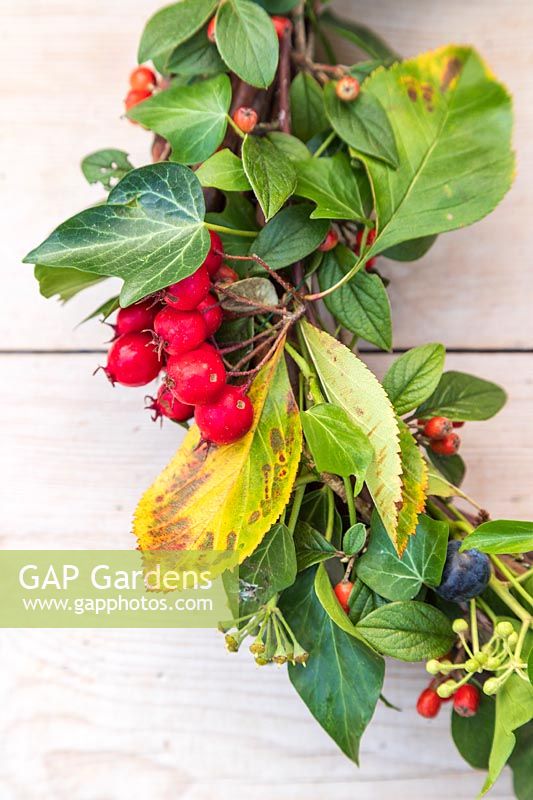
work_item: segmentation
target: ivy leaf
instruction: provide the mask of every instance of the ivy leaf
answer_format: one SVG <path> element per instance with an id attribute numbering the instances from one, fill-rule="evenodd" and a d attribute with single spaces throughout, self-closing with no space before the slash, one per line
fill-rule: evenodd
<path id="1" fill-rule="evenodd" d="M 197 169 L 195 173 L 202 186 L 207 187 L 213 187 L 224 191 L 237 192 L 250 190 L 250 184 L 244 172 L 242 162 L 240 158 L 232 153 L 233 152 L 226 148 L 215 153 L 209 158 Z"/>
<path id="2" fill-rule="evenodd" d="M 461 551 L 475 548 L 485 553 L 494 554 L 505 554 L 526 553 L 533 550 L 533 522 L 504 520 L 493 520 L 480 525 L 470 534 L 466 536 L 461 547 Z"/>
<path id="3" fill-rule="evenodd" d="M 463 717 L 456 713 L 451 714 L 451 730 L 453 740 L 460 754 L 470 766 L 476 769 L 488 770 L 488 764 L 494 732 L 495 714 L 495 699 L 479 692 L 479 706 L 476 714 L 471 717 Z"/>
<path id="4" fill-rule="evenodd" d="M 205 30 L 203 28 L 189 40 L 177 46 L 171 53 L 165 66 L 165 72 L 187 76 L 195 77 L 199 75 L 211 75 L 226 71 L 225 65 L 220 57 L 215 44 L 207 38 Z"/>
<path id="5" fill-rule="evenodd" d="M 328 334 L 304 322 L 301 328 L 314 365 L 329 401 L 344 409 L 352 419 L 368 436 L 374 448 L 374 459 L 366 473 L 366 482 L 387 531 L 393 542 L 397 542 L 398 505 L 401 501 L 402 493 L 398 424 L 389 400 L 380 383 L 357 356 Z"/>
<path id="6" fill-rule="evenodd" d="M 27 255 L 24 261 L 55 267 L 69 266 L 100 275 L 120 277 L 125 281 L 121 294 L 121 305 L 129 305 L 191 274 L 204 261 L 209 249 L 209 235 L 203 224 L 205 207 L 202 189 L 193 172 L 178 164 L 161 163 L 132 170 L 111 192 L 107 203 L 86 210 L 62 224 L 38 247 Z"/>
<path id="7" fill-rule="evenodd" d="M 295 136 L 278 131 L 272 131 L 267 134 L 266 138 L 289 158 L 292 162 L 298 162 L 312 157 L 311 153 L 303 142 Z"/>
<path id="8" fill-rule="evenodd" d="M 365 221 L 369 210 L 372 206 L 370 189 L 366 175 L 361 171 L 354 170 L 347 155 L 341 152 L 330 158 L 308 159 L 295 164 L 298 180 L 295 194 L 311 200 L 317 204 L 311 218 L 356 220 Z"/>
<path id="9" fill-rule="evenodd" d="M 81 270 L 67 267 L 60 268 L 37 265 L 35 267 L 34 274 L 39 284 L 39 288 L 41 295 L 47 299 L 57 295 L 60 301 L 65 303 L 80 292 L 104 280 L 105 277 Z"/>
<path id="10" fill-rule="evenodd" d="M 240 613 L 244 615 L 252 612 L 261 605 L 267 602 L 277 593 L 292 585 L 296 577 L 297 569 L 295 547 L 292 535 L 286 526 L 278 523 L 273 526 L 256 549 L 242 564 L 239 569 L 239 582 L 241 598 Z M 242 602 L 243 594 L 246 599 Z"/>
<path id="11" fill-rule="evenodd" d="M 409 538 L 414 534 L 420 514 L 424 511 L 428 481 L 428 472 L 426 463 L 407 425 L 399 418 L 400 445 L 402 468 L 402 503 L 398 513 L 397 548 L 398 552 L 402 553 L 407 545 Z"/>
<path id="12" fill-rule="evenodd" d="M 310 141 L 313 137 L 329 128 L 329 123 L 325 113 L 322 88 L 314 78 L 305 72 L 299 72 L 292 82 L 290 90 L 290 99 L 292 123 L 292 129 L 295 135 L 304 142 Z"/>
<path id="13" fill-rule="evenodd" d="M 300 204 L 287 207 L 278 212 L 263 228 L 250 248 L 250 252 L 258 256 L 269 265 L 271 269 L 278 270 L 288 266 L 304 258 L 315 250 L 323 241 L 327 233 L 329 226 L 327 221 L 310 219 L 311 206 L 304 204 Z"/>
<path id="14" fill-rule="evenodd" d="M 201 437 L 196 425 L 189 431 L 178 453 L 141 500 L 135 516 L 134 531 L 141 549 L 235 550 L 240 563 L 253 552 L 278 518 L 289 500 L 299 463 L 302 441 L 298 409 L 292 393 L 283 356 L 282 340 L 275 356 L 262 368 L 251 387 L 250 398 L 255 410 L 255 420 L 252 430 L 236 443 L 206 451 L 198 446 Z"/>
<path id="15" fill-rule="evenodd" d="M 349 599 L 349 617 L 352 623 L 356 626 L 359 621 L 376 609 L 389 602 L 373 591 L 357 577 Z"/>
<path id="16" fill-rule="evenodd" d="M 382 383 L 399 416 L 412 410 L 427 399 L 436 389 L 442 374 L 445 358 L 445 348 L 440 344 L 428 344 L 411 349 L 396 359 L 387 372 Z"/>
<path id="17" fill-rule="evenodd" d="M 392 346 L 392 327 L 390 303 L 387 293 L 380 276 L 361 270 L 352 279 L 324 298 L 327 308 L 346 329 L 384 350 L 390 350 Z M 338 282 L 356 262 L 356 256 L 344 246 L 340 246 L 326 254 L 318 273 L 320 287 L 323 291 Z"/>
<path id="18" fill-rule="evenodd" d="M 385 69 L 376 70 L 365 83 L 366 91 L 379 101 L 390 115 L 400 159 L 400 167 L 395 171 L 382 161 L 364 157 L 375 193 L 378 235 L 369 252 L 369 257 L 403 242 L 463 227 L 480 219 L 494 209 L 510 187 L 513 178 L 514 160 L 510 145 L 512 122 L 511 99 L 503 86 L 499 84 L 475 51 L 467 47 L 447 46 Z"/>
<path id="19" fill-rule="evenodd" d="M 294 687 L 315 718 L 349 758 L 358 763 L 360 739 L 373 714 L 381 691 L 384 674 L 384 661 L 364 644 L 340 628 L 331 618 L 320 603 L 315 590 L 315 569 L 309 569 L 299 575 L 294 585 L 283 593 L 280 604 L 283 613 L 300 644 L 311 654 L 307 665 L 289 665 L 289 677 Z"/>
<path id="20" fill-rule="evenodd" d="M 353 102 L 345 102 L 337 97 L 334 81 L 330 81 L 324 88 L 324 104 L 326 113 L 331 125 L 339 137 L 355 151 L 353 155 L 363 154 L 384 162 L 394 168 L 398 166 L 399 159 L 393 130 L 387 114 L 379 100 L 372 94 L 363 89 Z"/>
<path id="21" fill-rule="evenodd" d="M 294 539 L 296 548 L 297 566 L 299 572 L 312 566 L 322 562 L 328 560 L 336 554 L 336 548 L 318 531 L 309 524 L 300 518 L 296 526 Z"/>
<path id="22" fill-rule="evenodd" d="M 114 149 L 104 149 L 95 152 L 85 157 L 81 164 L 81 169 L 84 176 L 89 183 L 92 184 L 100 182 L 105 189 L 109 190 L 129 172 L 133 169 L 126 152 Z"/>
<path id="23" fill-rule="evenodd" d="M 139 63 L 155 59 L 166 54 L 177 46 L 191 37 L 201 28 L 214 12 L 219 0 L 179 0 L 181 1 L 162 9 L 150 18 L 143 32 L 139 46 L 138 57 Z"/>
<path id="24" fill-rule="evenodd" d="M 293 165 L 286 155 L 267 139 L 247 135 L 242 146 L 242 157 L 244 170 L 263 211 L 266 221 L 270 220 L 281 208 L 287 200 L 295 191 L 297 178 Z"/>
<path id="25" fill-rule="evenodd" d="M 439 585 L 446 558 L 449 529 L 446 523 L 434 520 L 426 515 L 421 515 L 414 536 L 410 537 L 407 547 L 402 556 L 397 555 L 378 515 L 375 511 L 372 516 L 370 541 L 367 550 L 358 561 L 356 568 L 357 576 L 372 589 L 383 597 L 391 601 L 410 600 L 416 596 L 424 584 L 434 587 Z"/>
<path id="26" fill-rule="evenodd" d="M 268 88 L 273 81 L 277 70 L 279 54 L 279 42 L 272 22 L 265 10 L 249 0 L 228 0 L 219 7 L 216 20 L 216 42 L 220 55 L 231 71 L 244 81 L 258 88 Z"/>
<path id="27" fill-rule="evenodd" d="M 419 418 L 438 416 L 444 416 L 455 421 L 484 420 L 489 419 L 499 412 L 506 402 L 507 396 L 503 389 L 493 383 L 462 372 L 450 371 L 443 374 L 436 388 L 429 398 L 419 406 L 416 413 Z"/>
<path id="28" fill-rule="evenodd" d="M 172 87 L 156 94 L 131 109 L 126 116 L 166 138 L 172 147 L 171 160 L 182 164 L 194 164 L 205 160 L 219 147 L 225 136 L 227 125 L 227 115 L 231 102 L 231 84 L 228 76 L 224 74 L 187 86 Z"/>
<path id="29" fill-rule="evenodd" d="M 440 610 L 425 603 L 411 600 L 390 603 L 377 608 L 358 622 L 356 629 L 379 653 L 407 662 L 421 661 L 441 656 L 448 652 L 455 638 L 450 621 Z"/>
<path id="30" fill-rule="evenodd" d="M 320 15 L 320 23 L 327 26 L 336 34 L 344 38 L 352 43 L 372 57 L 387 62 L 396 60 L 399 58 L 398 54 L 383 41 L 380 37 L 367 27 L 359 24 L 350 20 L 341 19 L 332 12 L 328 10 Z"/>
<path id="31" fill-rule="evenodd" d="M 316 405 L 300 414 L 304 433 L 318 472 L 326 472 L 345 477 L 356 475 L 361 484 L 374 455 L 373 448 L 367 435 L 352 420 L 342 408 L 328 403 Z"/>

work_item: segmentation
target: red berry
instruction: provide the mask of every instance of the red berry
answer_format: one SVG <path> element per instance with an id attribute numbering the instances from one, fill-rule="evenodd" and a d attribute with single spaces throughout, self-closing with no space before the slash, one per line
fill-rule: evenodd
<path id="1" fill-rule="evenodd" d="M 153 419 L 154 421 L 163 416 L 177 422 L 184 422 L 192 418 L 194 411 L 193 406 L 184 404 L 174 397 L 172 393 L 166 384 L 162 384 L 159 389 L 157 396 L 147 408 L 154 411 Z"/>
<path id="2" fill-rule="evenodd" d="M 417 701 L 416 707 L 418 714 L 426 718 L 432 718 L 436 717 L 441 707 L 442 700 L 434 689 L 427 687 L 420 695 Z"/>
<path id="3" fill-rule="evenodd" d="M 374 243 L 376 238 L 376 229 L 374 228 L 369 230 L 366 239 L 365 250 L 369 249 Z M 356 235 L 356 244 L 355 253 L 360 254 L 361 247 L 362 243 L 364 230 L 359 228 Z"/>
<path id="4" fill-rule="evenodd" d="M 223 362 L 215 348 L 208 344 L 202 344 L 199 348 L 179 356 L 173 356 L 169 359 L 166 367 L 172 393 L 183 403 L 193 405 L 213 402 L 221 392 L 226 382 L 226 372 Z"/>
<path id="5" fill-rule="evenodd" d="M 219 269 L 222 265 L 223 259 L 223 254 L 224 250 L 222 241 L 219 235 L 213 231 L 209 231 L 211 241 L 210 250 L 204 262 L 204 264 L 210 276 L 213 276 Z"/>
<path id="6" fill-rule="evenodd" d="M 164 350 L 171 355 L 179 355 L 195 349 L 204 342 L 208 335 L 205 321 L 200 311 L 180 311 L 174 308 L 167 306 L 157 313 L 154 322 L 154 330 Z"/>
<path id="7" fill-rule="evenodd" d="M 213 336 L 219 329 L 223 321 L 223 312 L 217 299 L 214 295 L 210 293 L 205 300 L 204 300 L 198 305 L 197 310 L 202 316 L 204 320 L 206 328 L 206 338 Z"/>
<path id="8" fill-rule="evenodd" d="M 464 426 L 464 421 L 455 421 L 451 424 L 453 424 L 453 428 L 460 428 Z"/>
<path id="9" fill-rule="evenodd" d="M 116 382 L 126 386 L 142 386 L 154 380 L 160 372 L 161 364 L 159 357 L 153 346 L 151 334 L 147 333 L 129 333 L 118 337 L 112 345 L 109 351 L 105 372 L 112 383 Z"/>
<path id="10" fill-rule="evenodd" d="M 459 449 L 461 441 L 459 436 L 455 433 L 450 433 L 442 439 L 431 441 L 430 446 L 432 451 L 440 455 L 447 456 L 451 456 L 457 453 Z"/>
<path id="11" fill-rule="evenodd" d="M 292 28 L 292 24 L 289 18 L 282 16 L 272 16 L 272 22 L 277 33 L 278 39 L 282 39 L 286 31 L 290 31 Z"/>
<path id="12" fill-rule="evenodd" d="M 230 444 L 242 438 L 252 427 L 254 415 L 254 410 L 251 402 L 241 387 L 225 386 L 220 394 L 213 402 L 197 406 L 195 410 L 195 420 L 204 439 L 209 442 L 220 445 Z"/>
<path id="13" fill-rule="evenodd" d="M 216 42 L 215 29 L 216 22 L 216 18 L 214 15 L 209 22 L 206 33 L 207 33 L 207 37 L 210 42 L 214 43 Z"/>
<path id="14" fill-rule="evenodd" d="M 200 302 L 206 298 L 211 287 L 211 283 L 208 272 L 203 263 L 192 275 L 168 287 L 165 292 L 164 299 L 165 303 L 180 311 L 190 311 L 196 309 Z"/>
<path id="15" fill-rule="evenodd" d="M 146 300 L 125 308 L 121 308 L 118 312 L 114 328 L 118 336 L 128 333 L 141 332 L 152 328 L 155 314 L 157 313 L 158 307 L 152 300 Z"/>
<path id="16" fill-rule="evenodd" d="M 238 128 L 244 133 L 250 133 L 255 127 L 258 121 L 258 116 L 256 111 L 252 108 L 242 106 L 237 108 L 232 117 Z"/>
<path id="17" fill-rule="evenodd" d="M 477 688 L 473 685 L 468 683 L 458 688 L 453 697 L 453 708 L 456 713 L 463 717 L 471 717 L 476 714 L 479 706 L 480 698 L 480 694 Z"/>
<path id="18" fill-rule="evenodd" d="M 130 90 L 127 95 L 124 102 L 125 104 L 126 111 L 129 111 L 131 108 L 150 97 L 153 93 L 150 91 L 145 89 L 143 90 Z"/>
<path id="19" fill-rule="evenodd" d="M 374 271 L 373 270 L 377 261 L 377 257 L 374 257 L 370 259 L 365 263 L 365 270 L 368 272 Z"/>
<path id="20" fill-rule="evenodd" d="M 226 284 L 233 283 L 239 280 L 239 276 L 235 270 L 224 264 L 222 264 L 213 277 L 214 283 Z"/>
<path id="21" fill-rule="evenodd" d="M 358 80 L 352 76 L 346 75 L 337 82 L 335 91 L 338 98 L 344 102 L 351 102 L 357 98 L 360 90 L 360 85 Z"/>
<path id="22" fill-rule="evenodd" d="M 451 433 L 453 428 L 452 422 L 447 418 L 440 416 L 429 419 L 424 425 L 423 432 L 428 438 L 435 440 L 443 439 Z"/>
<path id="23" fill-rule="evenodd" d="M 336 231 L 332 228 L 330 228 L 323 242 L 317 249 L 322 252 L 327 252 L 335 248 L 339 241 L 339 237 Z"/>
<path id="24" fill-rule="evenodd" d="M 149 67 L 141 66 L 133 70 L 130 76 L 130 85 L 133 90 L 142 91 L 147 90 L 151 92 L 158 81 L 155 74 Z"/>
<path id="25" fill-rule="evenodd" d="M 343 580 L 336 584 L 334 588 L 334 592 L 339 602 L 345 613 L 349 614 L 349 604 L 348 602 L 354 585 L 351 581 L 347 580 Z"/>

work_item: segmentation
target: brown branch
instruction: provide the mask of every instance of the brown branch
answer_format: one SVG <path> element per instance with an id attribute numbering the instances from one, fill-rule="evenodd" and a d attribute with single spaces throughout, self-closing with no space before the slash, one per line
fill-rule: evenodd
<path id="1" fill-rule="evenodd" d="M 280 52 L 280 61 L 278 73 L 279 90 L 279 109 L 278 118 L 281 131 L 287 134 L 291 134 L 291 121 L 290 98 L 289 92 L 291 72 L 291 61 L 292 39 L 291 28 L 285 30 L 281 43 Z"/>

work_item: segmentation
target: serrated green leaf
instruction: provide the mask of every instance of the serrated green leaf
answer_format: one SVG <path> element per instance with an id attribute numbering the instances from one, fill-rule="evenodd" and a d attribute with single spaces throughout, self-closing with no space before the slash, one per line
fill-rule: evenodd
<path id="1" fill-rule="evenodd" d="M 81 169 L 84 176 L 90 184 L 100 182 L 105 189 L 109 190 L 129 172 L 134 168 L 130 162 L 127 153 L 123 151 L 114 149 L 103 149 L 90 154 L 84 158 L 81 164 Z"/>
<path id="2" fill-rule="evenodd" d="M 94 273 L 62 266 L 61 268 L 36 265 L 35 267 L 34 274 L 39 284 L 39 289 L 42 296 L 46 298 L 50 298 L 57 295 L 61 302 L 65 303 L 80 292 L 104 280 L 105 276 L 95 275 Z"/>
<path id="3" fill-rule="evenodd" d="M 402 503 L 398 513 L 397 546 L 398 553 L 402 553 L 407 545 L 410 537 L 414 534 L 420 514 L 425 510 L 426 493 L 428 481 L 427 466 L 422 454 L 407 425 L 399 419 L 400 446 L 402 467 Z"/>
<path id="4" fill-rule="evenodd" d="M 286 155 L 267 139 L 247 135 L 242 146 L 242 159 L 245 172 L 265 216 L 266 221 L 270 220 L 281 208 L 287 200 L 295 191 L 297 179 L 293 165 Z"/>
<path id="5" fill-rule="evenodd" d="M 490 418 L 499 412 L 506 402 L 507 396 L 502 388 L 493 383 L 469 374 L 455 371 L 450 371 L 443 374 L 435 390 L 428 399 L 419 406 L 416 413 L 419 418 L 438 416 L 444 416 L 454 421 L 485 420 Z"/>
<path id="6" fill-rule="evenodd" d="M 366 174 L 362 171 L 357 171 L 352 168 L 349 158 L 343 153 L 339 153 L 331 158 L 308 159 L 295 164 L 298 180 L 295 194 L 317 203 L 311 218 L 338 219 L 365 221 L 372 206 L 371 193 Z"/>
<path id="7" fill-rule="evenodd" d="M 474 548 L 489 554 L 505 554 L 526 553 L 533 550 L 533 522 L 505 520 L 491 520 L 480 525 L 470 534 L 466 536 L 461 547 L 462 551 Z"/>
<path id="8" fill-rule="evenodd" d="M 135 106 L 128 112 L 128 117 L 167 139 L 172 147 L 171 160 L 182 164 L 194 164 L 205 160 L 219 147 L 225 136 L 227 125 L 227 116 L 231 101 L 231 84 L 228 76 L 223 74 L 188 86 L 172 87 L 156 94 Z"/>
<path id="9" fill-rule="evenodd" d="M 225 191 L 234 192 L 249 191 L 251 187 L 244 171 L 241 159 L 226 148 L 215 153 L 209 158 L 196 170 L 196 175 L 203 187 L 213 187 Z"/>
<path id="10" fill-rule="evenodd" d="M 220 55 L 231 71 L 244 81 L 258 88 L 267 88 L 273 81 L 276 73 L 279 55 L 279 42 L 271 19 L 265 11 L 249 0 L 226 0 L 219 8 L 216 20 L 216 42 Z"/>
<path id="11" fill-rule="evenodd" d="M 187 41 L 179 45 L 171 52 L 165 65 L 165 72 L 187 76 L 211 75 L 226 71 L 226 67 L 219 55 L 216 45 L 207 38 L 205 30 L 202 29 Z"/>
<path id="12" fill-rule="evenodd" d="M 335 547 L 318 531 L 308 523 L 300 518 L 296 526 L 294 538 L 296 550 L 297 564 L 298 571 L 302 571 L 312 566 L 327 560 L 333 557 L 337 551 Z"/>
<path id="13" fill-rule="evenodd" d="M 410 350 L 396 359 L 387 372 L 382 382 L 385 389 L 398 414 L 402 415 L 412 410 L 428 398 L 438 386 L 443 370 L 445 358 L 445 348 L 440 344 L 427 344 Z"/>
<path id="14" fill-rule="evenodd" d="M 140 63 L 162 56 L 195 34 L 204 24 L 214 12 L 219 0 L 181 0 L 162 9 L 150 18 L 143 32 L 139 46 L 138 59 Z"/>
<path id="15" fill-rule="evenodd" d="M 343 408 L 327 403 L 316 405 L 300 414 L 305 437 L 317 469 L 321 472 L 326 472 L 345 477 L 355 475 L 361 483 L 374 456 L 373 448 L 367 435 L 353 421 Z"/>
<path id="16" fill-rule="evenodd" d="M 267 223 L 251 246 L 250 251 L 264 260 L 272 269 L 279 270 L 304 258 L 316 249 L 323 242 L 329 227 L 327 221 L 310 219 L 311 206 L 304 204 L 300 204 L 287 207 L 280 211 Z"/>
<path id="17" fill-rule="evenodd" d="M 325 113 L 322 89 L 316 80 L 306 72 L 299 72 L 292 82 L 290 90 L 290 96 L 292 127 L 294 133 L 301 141 L 306 142 L 329 128 L 329 123 Z"/>

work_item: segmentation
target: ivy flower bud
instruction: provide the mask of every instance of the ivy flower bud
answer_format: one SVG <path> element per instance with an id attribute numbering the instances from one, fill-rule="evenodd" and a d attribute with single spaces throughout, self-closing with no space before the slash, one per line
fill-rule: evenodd
<path id="1" fill-rule="evenodd" d="M 462 618 L 458 618 L 453 621 L 452 626 L 453 631 L 458 634 L 466 632 L 468 629 L 468 623 Z"/>
<path id="2" fill-rule="evenodd" d="M 469 658 L 465 663 L 465 668 L 468 672 L 472 673 L 478 671 L 479 667 L 480 666 L 478 661 L 477 658 Z"/>
<path id="3" fill-rule="evenodd" d="M 441 671 L 441 664 L 437 659 L 432 659 L 427 662 L 426 666 L 426 670 L 429 674 L 434 675 L 438 675 Z"/>
<path id="4" fill-rule="evenodd" d="M 495 631 L 500 637 L 507 638 L 514 632 L 514 629 L 512 623 L 504 620 L 497 623 L 496 628 L 495 626 Z"/>
<path id="5" fill-rule="evenodd" d="M 491 677 L 486 680 L 483 686 L 483 690 L 486 695 L 491 695 L 495 694 L 498 690 L 500 686 L 500 682 L 496 677 Z"/>
<path id="6" fill-rule="evenodd" d="M 239 649 L 239 643 L 235 637 L 229 634 L 225 635 L 225 643 L 227 648 L 229 652 L 237 652 Z"/>
<path id="7" fill-rule="evenodd" d="M 489 656 L 487 660 L 485 665 L 486 669 L 490 670 L 494 670 L 498 668 L 500 665 L 500 659 L 496 656 Z"/>
<path id="8" fill-rule="evenodd" d="M 446 699 L 450 697 L 455 691 L 457 687 L 457 682 L 453 680 L 449 680 L 437 687 L 437 693 L 442 699 Z"/>
<path id="9" fill-rule="evenodd" d="M 518 640 L 518 634 L 514 631 L 512 632 L 508 638 L 508 645 L 513 648 L 516 644 Z"/>

